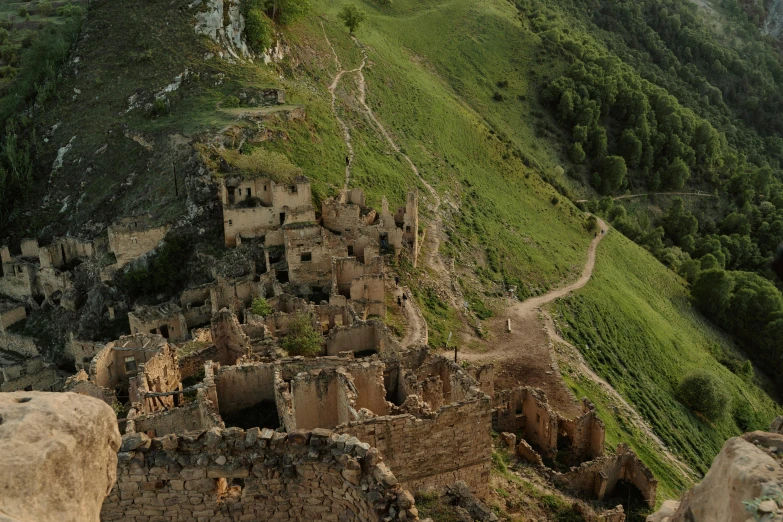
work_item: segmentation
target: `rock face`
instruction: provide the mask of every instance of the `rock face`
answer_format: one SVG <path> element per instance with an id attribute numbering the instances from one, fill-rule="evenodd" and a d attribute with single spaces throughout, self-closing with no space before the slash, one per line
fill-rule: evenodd
<path id="1" fill-rule="evenodd" d="M 10 522 L 98 522 L 102 502 L 110 491 L 116 479 L 117 455 L 121 440 L 114 411 L 105 402 L 89 397 L 72 393 L 15 392 L 0 394 L 0 520 Z"/>
<path id="2" fill-rule="evenodd" d="M 783 467 L 780 460 L 783 453 L 783 435 L 777 433 L 751 432 L 739 437 L 729 439 L 715 459 L 709 471 L 701 482 L 684 494 L 680 502 L 666 501 L 659 512 L 648 517 L 646 522 L 685 522 L 689 521 L 742 522 L 749 520 L 783 520 L 783 511 L 776 502 L 777 498 L 783 500 Z M 751 503 L 751 509 L 747 508 L 743 502 Z"/>

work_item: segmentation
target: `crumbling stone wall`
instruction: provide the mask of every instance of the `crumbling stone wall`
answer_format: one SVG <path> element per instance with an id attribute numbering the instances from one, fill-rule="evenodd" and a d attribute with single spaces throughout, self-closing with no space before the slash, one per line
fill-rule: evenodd
<path id="1" fill-rule="evenodd" d="M 25 307 L 18 303 L 5 303 L 0 300 L 0 333 L 4 333 L 10 326 L 20 321 L 23 321 L 27 316 Z"/>
<path id="2" fill-rule="evenodd" d="M 213 316 L 211 324 L 211 332 L 213 341 L 221 355 L 220 363 L 225 365 L 234 364 L 241 357 L 250 353 L 250 339 L 243 331 L 238 321 L 236 316 L 227 310 L 224 309 Z"/>
<path id="3" fill-rule="evenodd" d="M 493 428 L 500 432 L 521 432 L 523 438 L 546 457 L 552 458 L 558 452 L 559 438 L 562 451 L 564 442 L 574 460 L 582 462 L 596 458 L 604 453 L 605 427 L 597 416 L 593 405 L 586 398 L 583 403 L 583 414 L 574 419 L 565 419 L 550 407 L 543 391 L 528 387 L 520 387 L 512 390 L 503 390 L 495 396 L 495 406 L 493 412 Z"/>
<path id="4" fill-rule="evenodd" d="M 57 374 L 56 368 L 52 364 L 46 363 L 42 357 L 36 357 L 24 361 L 18 364 L 0 367 L 0 392 L 9 392 L 25 390 L 46 391 L 59 391 L 62 386 L 62 382 Z"/>
<path id="5" fill-rule="evenodd" d="M 183 380 L 200 373 L 203 369 L 206 361 L 216 361 L 221 362 L 221 358 L 217 346 L 213 344 L 207 344 L 201 349 L 182 355 L 178 355 L 179 367 L 180 375 Z"/>
<path id="6" fill-rule="evenodd" d="M 615 456 L 606 455 L 572 468 L 569 472 L 555 475 L 555 481 L 574 490 L 592 495 L 600 501 L 613 491 L 617 484 L 621 480 L 634 485 L 640 492 L 650 507 L 655 505 L 657 482 L 652 473 L 627 445 L 619 443 Z"/>
<path id="7" fill-rule="evenodd" d="M 96 398 L 105 402 L 110 405 L 114 405 L 117 401 L 115 391 L 113 390 L 101 387 L 90 381 L 87 373 L 81 368 L 76 374 L 66 379 L 63 391 L 76 393 Z"/>
<path id="8" fill-rule="evenodd" d="M 104 522 L 154 520 L 177 522 L 228 522 L 238 520 L 289 520 L 330 519 L 349 522 L 419 520 L 412 496 L 404 490 L 373 447 L 356 439 L 323 430 L 285 434 L 270 430 L 229 428 L 224 430 L 214 428 L 209 431 L 178 436 L 172 435 L 152 440 L 139 433 L 124 436 L 119 458 L 117 484 L 102 506 L 101 518 Z"/>
<path id="9" fill-rule="evenodd" d="M 172 302 L 154 306 L 140 307 L 133 311 L 128 313 L 130 329 L 131 333 L 149 333 L 161 335 L 166 339 L 177 340 L 184 340 L 188 338 L 188 326 L 185 317 L 180 308 L 176 303 Z"/>
<path id="10" fill-rule="evenodd" d="M 483 497 L 488 493 L 491 458 L 491 426 L 490 399 L 481 393 L 478 398 L 462 403 L 445 405 L 429 417 L 421 418 L 408 414 L 378 417 L 338 427 L 337 431 L 347 433 L 376 446 L 383 457 L 405 488 L 415 492 L 432 488 L 440 489 L 462 479 L 478 496 Z"/>
<path id="11" fill-rule="evenodd" d="M 39 261 L 42 268 L 60 268 L 76 260 L 85 260 L 94 256 L 95 252 L 95 247 L 92 241 L 83 241 L 74 237 L 64 237 L 58 239 L 50 245 L 39 248 Z"/>
<path id="12" fill-rule="evenodd" d="M 84 369 L 85 371 L 89 370 L 91 360 L 104 346 L 104 344 L 90 341 L 83 341 L 75 339 L 73 333 L 71 333 L 65 347 L 64 354 L 65 358 L 73 361 L 77 371 Z"/>
<path id="13" fill-rule="evenodd" d="M 385 325 L 376 319 L 365 322 L 356 322 L 350 326 L 340 327 L 334 327 L 325 339 L 326 355 L 337 355 L 345 351 L 358 352 L 373 350 L 378 353 L 397 350 L 401 348 L 398 342 L 392 339 Z"/>
<path id="14" fill-rule="evenodd" d="M 155 393 L 167 393 L 182 389 L 178 360 L 175 349 L 166 343 L 161 350 L 156 353 L 147 361 L 139 366 L 137 376 L 130 378 L 130 399 L 136 410 L 145 413 L 149 413 L 164 409 L 169 409 L 177 405 L 179 396 L 170 395 L 164 396 L 156 396 Z"/>
<path id="15" fill-rule="evenodd" d="M 263 401 L 273 402 L 275 398 L 274 379 L 274 363 L 254 363 L 252 364 L 239 364 L 235 366 L 229 366 L 219 367 L 215 374 L 215 383 L 219 407 L 219 411 L 224 414 L 240 410 L 257 404 Z"/>
<path id="16" fill-rule="evenodd" d="M 134 409 L 129 412 L 126 428 L 126 433 L 144 433 L 151 436 L 183 433 L 189 431 L 201 431 L 208 430 L 214 427 L 223 428 L 225 427 L 213 404 L 206 398 L 206 394 L 202 390 L 198 390 L 196 399 L 184 405 L 170 410 L 150 413 L 140 413 Z"/>
<path id="17" fill-rule="evenodd" d="M 119 224 L 108 227 L 108 235 L 109 247 L 115 256 L 117 269 L 153 250 L 164 238 L 170 228 L 169 224 L 156 227 L 150 226 L 146 218 L 138 217 L 125 219 Z"/>

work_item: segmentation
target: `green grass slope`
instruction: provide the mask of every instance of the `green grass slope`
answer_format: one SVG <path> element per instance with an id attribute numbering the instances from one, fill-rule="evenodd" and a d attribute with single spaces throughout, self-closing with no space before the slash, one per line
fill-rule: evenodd
<path id="1" fill-rule="evenodd" d="M 686 284 L 664 267 L 647 252 L 613 230 L 599 245 L 593 278 L 583 289 L 557 302 L 558 322 L 564 337 L 578 348 L 595 371 L 623 395 L 651 425 L 656 433 L 677 456 L 699 472 L 704 473 L 726 439 L 752 429 L 764 428 L 782 410 L 758 385 L 733 373 L 718 361 L 736 357 L 736 350 L 690 306 Z M 608 423 L 609 443 L 630 442 L 652 468 L 662 484 L 663 496 L 677 495 L 686 482 L 663 458 L 651 452 L 635 429 L 613 415 L 610 403 L 597 386 L 570 378 L 569 383 L 578 394 L 587 396 L 597 403 L 601 417 Z M 732 397 L 733 411 L 720 421 L 713 423 L 695 415 L 676 399 L 676 389 L 684 376 L 697 369 L 705 369 L 717 375 Z"/>

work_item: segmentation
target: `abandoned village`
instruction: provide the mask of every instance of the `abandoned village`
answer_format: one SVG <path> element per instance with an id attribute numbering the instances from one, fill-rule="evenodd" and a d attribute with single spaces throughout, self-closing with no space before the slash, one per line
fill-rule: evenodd
<path id="1" fill-rule="evenodd" d="M 104 242 L 65 237 L 43 246 L 33 240 L 2 247 L 1 306 L 0 391 L 72 392 L 97 398 L 114 408 L 122 437 L 115 484 L 101 506 L 101 521 L 305 520 L 418 520 L 413 495 L 425 491 L 444 491 L 457 485 L 480 519 L 495 519 L 479 502 L 489 491 L 493 430 L 503 433 L 502 444 L 527 462 L 548 470 L 556 484 L 587 499 L 604 500 L 620 482 L 633 485 L 651 507 L 656 501 L 656 479 L 627 446 L 605 455 L 603 423 L 586 399 L 580 416 L 568 419 L 550 407 L 543 392 L 531 387 L 495 390 L 493 366 L 460 365 L 428 348 L 426 335 L 405 346 L 384 323 L 387 307 L 401 307 L 404 315 L 416 313 L 414 298 L 390 271 L 388 260 L 403 255 L 416 265 L 421 249 L 417 191 L 409 192 L 404 205 L 392 211 L 384 198 L 380 211 L 367 206 L 361 189 L 344 190 L 315 210 L 309 180 L 302 176 L 286 182 L 229 175 L 217 179 L 226 249 L 247 245 L 255 273 L 234 279 L 217 276 L 213 283 L 185 289 L 178 300 L 127 311 L 129 334 L 104 344 L 71 336 L 65 350 L 77 373 L 69 376 L 39 355 L 33 341 L 8 330 L 32 309 L 40 306 L 79 307 L 71 270 L 81 263 L 93 264 L 107 282 L 117 270 L 156 249 L 171 227 L 152 224 L 146 215 L 112 224 Z M 281 347 L 288 336 L 297 336 L 303 320 L 320 337 L 318 353 L 292 357 Z M 603 510 L 601 520 L 619 522 L 626 519 L 621 507 Z M 103 312 L 114 318 L 115 310 L 109 305 Z"/>

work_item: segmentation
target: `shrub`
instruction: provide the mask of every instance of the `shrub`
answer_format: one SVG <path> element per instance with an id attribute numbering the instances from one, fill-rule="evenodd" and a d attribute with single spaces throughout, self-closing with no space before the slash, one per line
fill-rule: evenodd
<path id="1" fill-rule="evenodd" d="M 26 5 L 22 5 L 18 7 L 17 13 L 22 17 L 26 17 L 29 13 Z"/>
<path id="2" fill-rule="evenodd" d="M 493 99 L 496 101 L 503 101 L 504 99 L 504 98 L 503 94 L 497 91 L 496 91 L 493 96 Z"/>
<path id="3" fill-rule="evenodd" d="M 245 35 L 248 45 L 255 51 L 259 53 L 263 53 L 272 46 L 274 31 L 272 21 L 262 10 L 248 1 L 245 11 Z"/>
<path id="4" fill-rule="evenodd" d="M 323 338 L 315 329 L 312 323 L 312 317 L 308 314 L 300 313 L 295 316 L 289 324 L 288 333 L 281 342 L 281 346 L 289 355 L 296 356 L 314 357 L 320 355 L 322 350 Z"/>
<path id="5" fill-rule="evenodd" d="M 693 410 L 703 415 L 708 419 L 713 421 L 722 418 L 729 409 L 731 398 L 718 378 L 710 373 L 700 370 L 687 375 L 680 384 L 678 391 L 678 397 L 681 402 Z"/>
<path id="6" fill-rule="evenodd" d="M 251 306 L 251 310 L 253 314 L 264 317 L 272 313 L 272 307 L 264 297 L 260 297 L 255 299 L 254 299 Z"/>
<path id="7" fill-rule="evenodd" d="M 224 101 L 222 105 L 223 107 L 228 108 L 235 108 L 240 106 L 240 101 L 238 97 L 231 95 L 224 100 Z"/>

